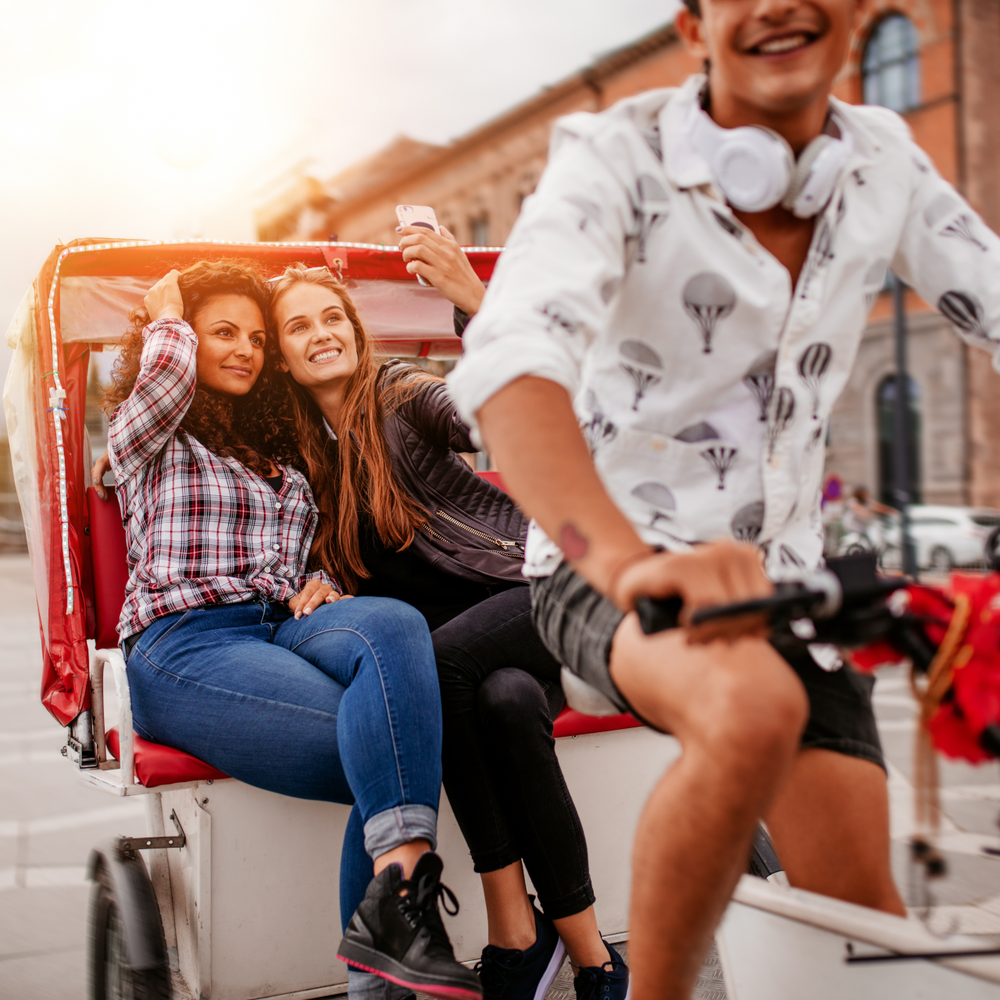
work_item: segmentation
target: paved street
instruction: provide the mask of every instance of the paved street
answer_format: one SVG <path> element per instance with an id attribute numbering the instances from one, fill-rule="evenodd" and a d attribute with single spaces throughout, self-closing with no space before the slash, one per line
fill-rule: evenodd
<path id="1" fill-rule="evenodd" d="M 37 615 L 30 567 L 26 556 L 3 554 L 0 558 L 0 997 L 20 1000 L 84 1000 L 86 994 L 84 944 L 88 888 L 84 881 L 84 869 L 90 846 L 101 838 L 129 831 L 142 832 L 144 821 L 143 803 L 121 801 L 84 787 L 58 752 L 64 741 L 63 731 L 39 703 L 40 654 Z"/>
<path id="2" fill-rule="evenodd" d="M 40 656 L 31 570 L 25 556 L 0 555 L 0 886 L 0 997 L 22 1000 L 85 1000 L 86 980 L 84 945 L 88 888 L 84 881 L 84 868 L 90 846 L 107 836 L 144 830 L 143 803 L 117 800 L 82 785 L 59 753 L 64 733 L 41 706 L 38 697 Z M 977 768 L 945 762 L 942 766 L 943 799 L 947 817 L 941 842 L 949 863 L 949 877 L 930 889 L 937 904 L 929 918 L 937 931 L 1000 932 L 1000 859 L 983 852 L 984 847 L 1000 851 L 1000 787 L 996 764 Z M 891 669 L 880 674 L 874 700 L 890 765 L 895 876 L 913 906 L 925 901 L 920 886 L 911 886 L 906 847 L 912 826 L 911 758 L 916 715 L 904 673 Z M 695 995 L 701 1000 L 721 1000 L 724 994 L 717 963 L 710 958 Z M 570 1000 L 573 994 L 567 967 L 554 985 L 550 1000 Z"/>

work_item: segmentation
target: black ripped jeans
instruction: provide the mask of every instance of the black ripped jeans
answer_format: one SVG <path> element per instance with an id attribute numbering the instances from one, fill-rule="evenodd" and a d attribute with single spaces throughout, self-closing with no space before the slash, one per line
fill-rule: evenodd
<path id="1" fill-rule="evenodd" d="M 477 873 L 495 871 L 522 859 L 547 916 L 553 920 L 579 913 L 594 902 L 583 830 L 556 756 L 552 722 L 564 704 L 557 663 L 542 644 L 532 625 L 529 587 L 517 585 L 475 604 L 432 632 L 441 690 L 444 723 L 443 780 L 454 812 L 469 847 Z"/>

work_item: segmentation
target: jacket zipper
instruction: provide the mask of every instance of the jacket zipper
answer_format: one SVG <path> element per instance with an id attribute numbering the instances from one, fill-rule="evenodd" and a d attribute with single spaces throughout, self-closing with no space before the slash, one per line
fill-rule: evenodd
<path id="1" fill-rule="evenodd" d="M 496 545 L 502 549 L 502 554 L 509 557 L 519 559 L 523 558 L 523 552 L 519 542 L 500 539 L 467 525 L 443 511 L 439 509 L 435 511 L 435 515 L 464 530 Z M 511 547 L 520 550 L 512 552 L 507 549 Z M 433 529 L 428 529 L 434 535 Z"/>

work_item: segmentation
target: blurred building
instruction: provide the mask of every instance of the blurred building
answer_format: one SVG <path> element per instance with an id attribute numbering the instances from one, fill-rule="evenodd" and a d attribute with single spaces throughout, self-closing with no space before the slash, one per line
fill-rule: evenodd
<path id="1" fill-rule="evenodd" d="M 444 147 L 404 138 L 323 183 L 300 177 L 256 213 L 260 240 L 319 239 L 396 244 L 394 205 L 404 202 L 433 205 L 440 220 L 466 245 L 503 245 L 525 196 L 533 190 L 545 164 L 550 127 L 556 117 L 578 110 L 600 111 L 623 97 L 654 87 L 675 85 L 698 68 L 669 24 L 614 52 Z M 993 230 L 1000 231 L 1000 0 L 874 0 L 836 87 L 836 95 L 850 102 L 880 103 L 902 113 L 942 174 L 962 191 Z M 1000 505 L 1000 427 L 1000 382 L 986 355 L 963 345 L 938 313 L 911 292 L 907 294 L 914 453 L 918 496 L 925 502 Z M 835 411 L 828 440 L 828 470 L 887 497 L 892 489 L 892 412 L 895 392 L 891 297 L 886 293 L 875 303 L 851 381 Z"/>

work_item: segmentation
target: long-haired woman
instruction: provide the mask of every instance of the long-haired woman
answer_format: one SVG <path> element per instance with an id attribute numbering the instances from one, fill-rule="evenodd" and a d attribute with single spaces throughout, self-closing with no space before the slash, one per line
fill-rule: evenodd
<path id="1" fill-rule="evenodd" d="M 576 970 L 577 995 L 622 1000 L 629 977 L 619 954 L 602 940 L 597 927 L 583 831 L 555 755 L 551 723 L 563 705 L 558 666 L 539 641 L 530 621 L 530 597 L 521 575 L 526 521 L 507 496 L 473 472 L 460 454 L 476 450 L 440 379 L 401 361 L 379 362 L 345 286 L 326 268 L 289 267 L 271 290 L 268 355 L 287 378 L 287 417 L 276 426 L 274 448 L 302 456 L 322 516 L 312 557 L 355 594 L 397 597 L 420 610 L 431 627 L 444 708 L 444 780 L 452 805 L 482 879 L 489 918 L 489 942 L 479 966 L 485 995 L 494 1000 L 541 1000 L 567 950 Z M 403 231 L 402 246 L 411 271 L 420 273 L 471 314 L 482 297 L 482 287 L 453 239 L 413 228 Z M 532 905 L 525 888 L 522 859 L 537 890 L 544 914 Z"/>
<path id="2" fill-rule="evenodd" d="M 129 577 L 119 630 L 127 661 L 135 730 L 145 738 L 177 747 L 250 784 L 291 796 L 355 804 L 352 817 L 369 859 L 362 875 L 349 869 L 358 852 L 345 851 L 342 881 L 370 883 L 354 917 L 365 932 L 340 946 L 354 961 L 413 989 L 448 998 L 478 998 L 478 978 L 455 961 L 437 909 L 441 862 L 433 852 L 440 787 L 441 713 L 430 637 L 421 615 L 401 602 L 375 598 L 343 599 L 327 572 L 307 569 L 318 515 L 306 478 L 292 466 L 277 462 L 256 431 L 273 420 L 265 368 L 267 287 L 253 267 L 205 261 L 156 283 L 133 318 L 105 405 L 110 410 L 109 453 L 127 533 Z"/>

